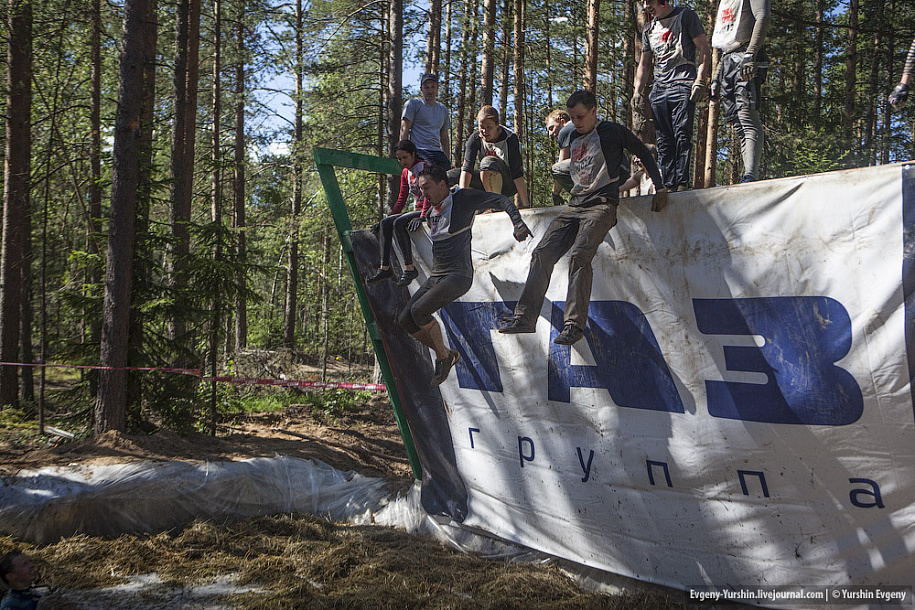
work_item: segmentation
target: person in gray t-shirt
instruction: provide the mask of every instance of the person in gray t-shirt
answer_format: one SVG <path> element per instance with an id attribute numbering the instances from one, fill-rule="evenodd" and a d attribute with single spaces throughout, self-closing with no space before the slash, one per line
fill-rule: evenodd
<path id="1" fill-rule="evenodd" d="M 422 74 L 421 79 L 421 87 L 422 97 L 410 99 L 404 107 L 401 124 L 400 140 L 410 140 L 415 144 L 421 159 L 441 166 L 446 170 L 451 169 L 450 152 L 450 131 L 452 124 L 448 108 L 438 101 L 439 82 L 437 74 Z"/>
<path id="2" fill-rule="evenodd" d="M 652 18 L 642 33 L 642 51 L 636 73 L 632 106 L 637 125 L 644 122 L 641 112 L 643 107 L 643 92 L 649 83 L 653 82 L 649 100 L 656 133 L 658 158 L 665 186 L 672 191 L 689 189 L 695 104 L 707 98 L 710 57 L 709 43 L 699 17 L 692 9 L 673 6 L 673 0 L 643 0 L 643 6 Z"/>

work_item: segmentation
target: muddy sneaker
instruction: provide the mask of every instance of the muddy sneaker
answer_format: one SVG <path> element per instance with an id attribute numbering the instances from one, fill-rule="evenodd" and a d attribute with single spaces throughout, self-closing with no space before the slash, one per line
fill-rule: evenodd
<path id="1" fill-rule="evenodd" d="M 393 271 L 389 268 L 385 269 L 380 269 L 372 276 L 365 280 L 369 283 L 376 283 L 393 277 Z"/>
<path id="2" fill-rule="evenodd" d="M 450 373 L 451 368 L 460 360 L 460 355 L 457 351 L 449 350 L 449 356 L 445 358 L 436 359 L 435 364 L 435 372 L 430 382 L 432 386 L 438 386 L 446 380 Z"/>
<path id="3" fill-rule="evenodd" d="M 571 323 L 567 323 L 562 332 L 552 341 L 556 344 L 561 345 L 571 345 L 583 338 L 583 330 L 576 325 Z"/>
<path id="4" fill-rule="evenodd" d="M 415 269 L 411 270 L 404 270 L 402 274 L 396 283 L 396 286 L 401 287 L 408 286 L 412 281 L 418 277 L 418 271 Z"/>
<path id="5" fill-rule="evenodd" d="M 511 334 L 534 333 L 536 330 L 536 326 L 524 322 L 518 318 L 512 318 L 504 325 L 499 328 L 498 332 L 505 334 Z"/>

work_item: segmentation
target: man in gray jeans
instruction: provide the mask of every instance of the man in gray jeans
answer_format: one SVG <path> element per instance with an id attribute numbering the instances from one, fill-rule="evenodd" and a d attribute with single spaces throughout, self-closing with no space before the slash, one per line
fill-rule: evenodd
<path id="1" fill-rule="evenodd" d="M 512 319 L 498 330 L 502 333 L 510 334 L 534 332 L 555 263 L 566 253 L 570 252 L 568 291 L 566 300 L 564 329 L 553 341 L 559 345 L 570 345 L 581 339 L 587 322 L 593 274 L 591 262 L 599 246 L 616 222 L 616 209 L 619 202 L 619 169 L 624 148 L 641 158 L 658 191 L 652 201 L 652 211 L 660 211 L 666 203 L 668 190 L 664 187 L 658 167 L 645 145 L 630 131 L 620 124 L 597 119 L 596 97 L 589 91 L 579 90 L 568 98 L 567 109 L 576 130 L 570 141 L 571 174 L 573 185 L 569 206 L 554 218 L 541 241 L 533 251 L 528 277 Z"/>
<path id="2" fill-rule="evenodd" d="M 770 0 L 720 0 L 711 46 L 723 52 L 711 88 L 710 95 L 713 99 L 720 97 L 723 112 L 727 121 L 732 124 L 740 140 L 744 171 L 741 182 L 750 182 L 758 179 L 763 147 L 763 131 L 759 112 L 761 85 L 764 81 L 768 65 L 763 43 L 771 20 Z"/>

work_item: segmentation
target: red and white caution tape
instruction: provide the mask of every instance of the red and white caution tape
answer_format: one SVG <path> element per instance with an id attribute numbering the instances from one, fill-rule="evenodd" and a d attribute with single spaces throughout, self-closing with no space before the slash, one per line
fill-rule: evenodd
<path id="1" fill-rule="evenodd" d="M 266 385 L 286 387 L 305 387 L 327 389 L 344 389 L 370 391 L 386 391 L 386 386 L 382 384 L 371 384 L 361 383 L 308 381 L 279 379 L 222 377 L 218 376 L 216 377 L 206 377 L 201 379 L 204 381 L 210 381 L 223 382 L 247 385 Z"/>
<path id="2" fill-rule="evenodd" d="M 382 384 L 374 384 L 343 382 L 329 382 L 260 378 L 218 376 L 214 377 L 203 377 L 200 369 L 156 367 L 109 367 L 86 365 L 52 364 L 36 364 L 0 362 L 0 366 L 16 366 L 42 368 L 61 368 L 101 370 L 115 370 L 174 373 L 199 377 L 202 381 L 231 383 L 247 385 L 265 385 L 281 387 L 303 387 L 327 389 L 342 389 L 384 392 L 387 388 Z"/>

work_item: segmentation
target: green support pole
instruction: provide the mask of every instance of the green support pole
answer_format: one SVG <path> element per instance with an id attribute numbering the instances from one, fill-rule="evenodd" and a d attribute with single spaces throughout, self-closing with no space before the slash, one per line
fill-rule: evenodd
<path id="1" fill-rule="evenodd" d="M 411 467 L 415 478 L 421 479 L 422 468 L 409 426 L 404 414 L 391 367 L 382 343 L 380 333 L 359 276 L 349 234 L 352 230 L 351 223 L 335 172 L 335 167 L 341 167 L 388 174 L 399 174 L 402 168 L 396 160 L 330 149 L 315 148 L 313 155 L 342 248 L 354 281 L 357 296 L 381 370 Z"/>

